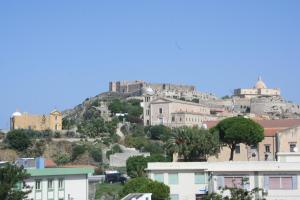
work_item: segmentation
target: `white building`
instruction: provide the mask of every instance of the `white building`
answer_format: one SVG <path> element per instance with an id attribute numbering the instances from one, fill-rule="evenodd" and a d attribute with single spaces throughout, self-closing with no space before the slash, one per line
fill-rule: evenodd
<path id="1" fill-rule="evenodd" d="M 226 162 L 217 162 L 213 163 L 203 162 L 184 162 L 162 163 L 148 163 L 148 167 L 147 169 L 149 178 L 164 183 L 170 187 L 171 200 L 199 200 L 208 193 L 215 192 L 220 192 L 220 188 L 236 186 L 251 190 L 258 187 L 264 189 L 266 196 L 264 197 L 268 200 L 300 200 L 300 186 L 299 182 L 300 174 L 300 170 L 299 153 L 298 155 L 298 159 L 295 159 L 294 153 L 281 154 L 278 155 L 284 157 L 285 162 L 266 161 Z M 245 182 L 246 178 L 249 182 Z"/>
<path id="2" fill-rule="evenodd" d="M 31 194 L 30 192 L 26 200 L 88 200 L 88 174 L 92 174 L 94 170 L 89 168 L 30 168 L 26 169 L 30 176 L 25 182 L 31 189 Z"/>

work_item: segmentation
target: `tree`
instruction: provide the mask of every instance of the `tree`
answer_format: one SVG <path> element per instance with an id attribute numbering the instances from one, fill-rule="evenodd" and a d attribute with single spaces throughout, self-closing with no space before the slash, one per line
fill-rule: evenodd
<path id="1" fill-rule="evenodd" d="M 74 127 L 75 123 L 76 124 L 74 119 L 63 118 L 62 121 L 62 128 L 65 130 L 69 130 Z"/>
<path id="2" fill-rule="evenodd" d="M 142 156 L 134 156 L 127 159 L 126 164 L 127 174 L 132 178 L 147 176 L 146 175 L 145 169 L 147 168 L 147 163 L 150 162 L 165 162 L 167 161 L 166 158 L 161 155 L 153 155 L 151 156 L 146 157 Z"/>
<path id="3" fill-rule="evenodd" d="M 30 175 L 28 174 L 24 168 L 9 164 L 4 165 L 6 166 L 0 168 L 0 199 L 7 200 L 21 200 L 26 199 L 28 194 L 31 192 L 29 186 L 25 185 L 24 182 L 25 179 L 29 178 Z M 23 183 L 23 188 L 21 187 L 22 183 Z M 19 187 L 18 189 L 17 186 L 19 186 Z"/>
<path id="4" fill-rule="evenodd" d="M 27 133 L 26 130 L 18 129 L 20 130 L 13 130 L 7 133 L 7 135 L 5 141 L 10 147 L 17 150 L 18 151 L 23 151 L 27 149 L 31 144 L 31 142 L 30 138 Z"/>
<path id="5" fill-rule="evenodd" d="M 152 193 L 152 200 L 168 200 L 169 198 L 170 192 L 170 188 L 166 185 L 165 184 L 154 181 L 145 177 L 138 177 L 140 178 L 135 178 L 128 181 L 124 186 L 121 192 L 120 191 L 120 196 L 123 197 L 131 193 Z"/>
<path id="6" fill-rule="evenodd" d="M 202 160 L 206 161 L 208 156 L 215 155 L 219 150 L 219 141 L 218 134 L 209 132 L 208 130 L 200 129 L 195 127 L 193 128 L 184 127 L 180 128 L 173 129 L 173 137 L 166 143 L 166 148 L 169 154 L 178 153 L 179 157 L 183 157 L 184 161 L 189 161 Z"/>
<path id="7" fill-rule="evenodd" d="M 123 113 L 125 109 L 125 106 L 123 102 L 122 103 L 120 99 L 114 99 L 109 105 L 108 107 L 109 109 L 113 114 L 118 113 Z"/>
<path id="8" fill-rule="evenodd" d="M 171 130 L 170 128 L 163 125 L 158 125 L 150 127 L 149 132 L 150 134 L 150 138 L 154 140 L 162 140 L 166 141 L 171 135 Z"/>
<path id="9" fill-rule="evenodd" d="M 221 121 L 216 127 L 211 130 L 213 132 L 217 131 L 219 133 L 220 139 L 220 140 L 230 148 L 230 156 L 229 160 L 233 160 L 234 154 L 235 149 L 237 144 L 243 143 L 250 146 L 251 145 L 256 145 L 264 139 L 264 131 L 263 127 L 254 121 L 253 120 L 242 117 L 231 117 L 233 118 L 228 118 Z"/>

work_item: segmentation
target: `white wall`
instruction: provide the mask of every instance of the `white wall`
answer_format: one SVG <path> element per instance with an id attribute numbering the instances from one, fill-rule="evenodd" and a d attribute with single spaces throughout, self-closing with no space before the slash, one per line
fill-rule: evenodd
<path id="1" fill-rule="evenodd" d="M 88 182 L 87 175 L 69 175 L 65 176 L 48 176 L 36 177 L 32 177 L 26 181 L 26 184 L 32 187 L 32 192 L 28 195 L 28 199 L 35 199 L 35 194 L 39 194 L 35 192 L 35 180 L 37 179 L 41 179 L 42 181 L 42 191 L 41 196 L 40 196 L 42 200 L 48 200 L 47 195 L 53 195 L 49 192 L 48 194 L 47 187 L 47 180 L 50 179 L 54 179 L 54 200 L 58 200 L 59 195 L 60 197 L 64 194 L 62 193 L 58 194 L 58 179 L 63 178 L 64 180 L 64 192 L 65 190 L 64 199 L 68 200 L 68 194 L 72 200 L 87 200 L 88 198 Z M 38 195 L 36 199 L 38 199 Z"/>
<path id="2" fill-rule="evenodd" d="M 300 172 L 289 172 L 291 171 L 283 172 L 249 172 L 230 172 L 214 172 L 212 178 L 212 182 L 210 183 L 213 189 L 213 192 L 220 192 L 218 185 L 218 176 L 229 176 L 234 175 L 238 176 L 241 175 L 249 177 L 249 190 L 253 189 L 257 187 L 264 189 L 264 176 L 281 175 L 297 175 L 297 189 L 293 190 L 265 190 L 269 193 L 265 198 L 268 200 L 300 200 Z M 182 170 L 178 172 L 178 185 L 170 185 L 168 182 L 168 173 L 176 173 L 176 170 L 164 170 L 162 171 L 152 171 L 148 172 L 148 176 L 154 181 L 154 173 L 164 173 L 164 183 L 170 187 L 170 194 L 179 194 L 179 200 L 194 200 L 196 195 L 200 190 L 204 190 L 209 188 L 209 183 L 199 185 L 195 184 L 194 173 L 195 171 L 189 170 L 191 171 L 182 171 Z M 257 183 L 255 183 L 255 179 L 257 179 Z"/>
<path id="3" fill-rule="evenodd" d="M 187 171 L 185 172 L 178 172 L 178 184 L 176 185 L 170 185 L 168 182 L 168 174 L 171 173 L 177 173 L 174 171 L 163 172 L 164 176 L 164 184 L 168 185 L 170 188 L 170 194 L 178 194 L 179 196 L 179 200 L 194 200 L 197 192 L 198 194 L 200 190 L 204 190 L 207 189 L 207 184 L 195 184 L 195 174 L 196 173 Z M 161 173 L 159 172 L 151 172 L 147 175 L 153 180 L 154 180 L 154 174 L 157 173 Z M 197 171 L 200 172 L 201 174 L 201 171 Z"/>

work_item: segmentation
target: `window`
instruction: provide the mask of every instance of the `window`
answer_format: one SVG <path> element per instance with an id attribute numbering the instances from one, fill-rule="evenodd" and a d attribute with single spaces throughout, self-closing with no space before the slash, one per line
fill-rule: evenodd
<path id="1" fill-rule="evenodd" d="M 159 108 L 159 113 L 162 114 L 162 108 Z"/>
<path id="2" fill-rule="evenodd" d="M 172 122 L 175 122 L 175 116 L 172 116 Z"/>
<path id="3" fill-rule="evenodd" d="M 147 121 L 147 125 L 150 125 L 150 121 L 148 119 Z"/>
<path id="4" fill-rule="evenodd" d="M 58 183 L 58 187 L 59 189 L 63 189 L 64 187 L 64 180 L 63 179 L 59 179 Z"/>
<path id="5" fill-rule="evenodd" d="M 172 174 L 168 174 L 168 183 L 171 185 L 177 185 L 178 183 L 178 173 L 174 173 Z"/>
<path id="6" fill-rule="evenodd" d="M 146 111 L 146 115 L 149 116 L 150 114 L 150 110 L 148 108 Z"/>
<path id="7" fill-rule="evenodd" d="M 236 154 L 240 154 L 240 144 L 237 144 L 236 147 L 235 152 Z"/>
<path id="8" fill-rule="evenodd" d="M 195 184 L 205 184 L 206 183 L 205 174 L 203 173 L 195 173 Z"/>
<path id="9" fill-rule="evenodd" d="M 55 124 L 55 130 L 58 130 L 58 126 L 59 125 Z"/>
<path id="10" fill-rule="evenodd" d="M 58 118 L 56 115 L 55 118 L 56 122 Z"/>
<path id="11" fill-rule="evenodd" d="M 266 153 L 270 153 L 270 145 L 265 145 L 265 151 Z"/>
<path id="12" fill-rule="evenodd" d="M 53 189 L 53 179 L 49 179 L 48 182 L 48 189 Z"/>
<path id="13" fill-rule="evenodd" d="M 296 177 L 294 178 L 294 182 L 293 180 L 293 176 L 275 176 L 273 177 L 269 177 L 269 189 L 272 190 L 289 190 L 296 189 L 296 180 L 295 182 Z"/>
<path id="14" fill-rule="evenodd" d="M 233 187 L 239 188 L 243 188 L 243 177 L 224 177 L 224 186 L 230 188 L 235 188 Z"/>
<path id="15" fill-rule="evenodd" d="M 177 194 L 171 194 L 170 196 L 170 200 L 179 200 L 179 195 Z"/>
<path id="16" fill-rule="evenodd" d="M 160 174 L 154 174 L 154 180 L 162 183 L 164 182 L 164 176 L 161 172 Z"/>
<path id="17" fill-rule="evenodd" d="M 296 144 L 297 143 L 290 143 L 290 152 L 295 152 Z"/>
<path id="18" fill-rule="evenodd" d="M 37 190 L 41 190 L 41 180 L 36 180 L 35 183 L 35 189 Z"/>
<path id="19" fill-rule="evenodd" d="M 162 126 L 163 124 L 163 118 L 161 118 L 163 117 L 159 118 L 159 122 Z"/>

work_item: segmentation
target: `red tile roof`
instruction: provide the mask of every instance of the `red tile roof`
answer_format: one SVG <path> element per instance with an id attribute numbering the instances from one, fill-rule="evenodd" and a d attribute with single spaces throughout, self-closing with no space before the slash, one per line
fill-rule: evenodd
<path id="1" fill-rule="evenodd" d="M 300 119 L 280 119 L 278 120 L 254 120 L 258 123 L 263 127 L 266 128 L 288 128 L 296 126 L 300 126 Z M 211 128 L 217 125 L 219 121 L 205 121 L 207 122 L 203 122 L 203 124 L 206 124 L 208 128 Z"/>
<path id="2" fill-rule="evenodd" d="M 57 167 L 57 166 L 53 160 L 49 159 L 45 159 L 45 168 L 52 168 Z"/>

